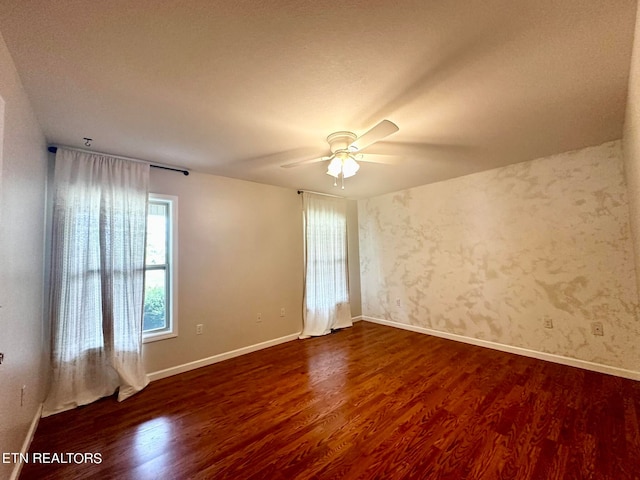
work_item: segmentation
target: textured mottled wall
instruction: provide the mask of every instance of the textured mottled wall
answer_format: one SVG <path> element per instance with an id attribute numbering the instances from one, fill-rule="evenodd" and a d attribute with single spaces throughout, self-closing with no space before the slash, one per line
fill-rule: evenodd
<path id="1" fill-rule="evenodd" d="M 574 151 L 365 200 L 359 202 L 360 250 L 363 315 L 517 347 L 638 371 L 640 367 L 640 327 L 636 316 L 637 304 L 636 284 L 620 141 Z M 604 337 L 592 336 L 590 323 L 598 320 L 604 324 Z M 544 318 L 553 319 L 554 329 L 543 328 Z"/>

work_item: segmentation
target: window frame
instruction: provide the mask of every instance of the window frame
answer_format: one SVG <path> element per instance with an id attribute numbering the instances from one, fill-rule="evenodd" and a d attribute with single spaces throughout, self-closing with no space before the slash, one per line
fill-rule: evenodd
<path id="1" fill-rule="evenodd" d="M 146 332 L 142 330 L 143 343 L 147 343 L 178 337 L 178 293 L 177 282 L 178 260 L 178 227 L 178 197 L 171 195 L 149 193 L 148 198 L 148 202 L 165 203 L 168 207 L 167 256 L 167 267 L 168 273 L 166 277 L 167 303 L 168 303 L 167 314 L 167 318 L 168 328 L 160 330 Z M 159 270 L 152 265 L 147 265 L 145 259 L 145 277 L 148 270 Z"/>

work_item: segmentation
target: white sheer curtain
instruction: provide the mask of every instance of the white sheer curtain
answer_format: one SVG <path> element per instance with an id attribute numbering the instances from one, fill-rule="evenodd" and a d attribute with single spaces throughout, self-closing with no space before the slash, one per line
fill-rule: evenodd
<path id="1" fill-rule="evenodd" d="M 346 205 L 346 200 L 303 192 L 303 206 L 305 237 L 305 276 L 303 326 L 301 338 L 328 334 L 334 329 L 344 328 L 352 325 L 348 284 Z"/>
<path id="2" fill-rule="evenodd" d="M 49 393 L 44 405 L 44 416 L 73 408 L 112 394 L 119 388 L 118 400 L 124 400 L 149 384 L 142 362 L 142 327 L 145 242 L 149 165 L 105 156 L 58 148 L 55 162 L 52 234 L 50 303 L 52 347 L 51 355 L 52 379 Z"/>

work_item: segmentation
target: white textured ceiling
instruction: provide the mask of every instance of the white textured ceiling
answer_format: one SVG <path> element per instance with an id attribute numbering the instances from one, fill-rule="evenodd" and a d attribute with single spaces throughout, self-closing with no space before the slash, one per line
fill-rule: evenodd
<path id="1" fill-rule="evenodd" d="M 622 132 L 636 5 L 636 0 L 551 0 L 347 1 L 309 0 L 235 1 L 67 0 L 1 0 L 0 28 L 49 143 L 83 147 L 83 137 L 93 137 L 93 150 L 170 164 L 208 173 L 359 198 L 419 185 L 620 138 Z M 350 130 L 360 135 L 384 118 L 394 121 L 401 130 L 369 150 L 400 155 L 404 158 L 397 166 L 364 163 L 356 176 L 345 181 L 345 191 L 335 189 L 323 163 L 286 169 L 281 164 L 327 154 L 326 135 L 338 130 Z"/>

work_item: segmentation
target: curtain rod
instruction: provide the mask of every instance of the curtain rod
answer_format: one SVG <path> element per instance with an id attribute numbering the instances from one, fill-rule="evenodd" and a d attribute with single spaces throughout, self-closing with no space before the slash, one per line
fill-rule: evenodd
<path id="1" fill-rule="evenodd" d="M 299 194 L 306 193 L 310 193 L 318 195 L 327 196 L 336 198 L 347 199 L 344 197 L 319 192 L 304 190 L 297 190 L 298 195 Z"/>
<path id="2" fill-rule="evenodd" d="M 119 159 L 137 162 L 148 163 L 141 160 L 129 157 L 120 156 L 114 155 L 83 149 L 65 146 L 61 146 L 59 147 L 81 152 L 107 156 Z M 189 175 L 189 171 L 185 169 L 176 168 L 157 164 L 150 163 L 150 167 L 168 170 L 173 171 L 180 172 L 187 176 Z M 48 147 L 48 151 L 55 154 L 58 150 L 58 146 L 52 145 Z"/>

